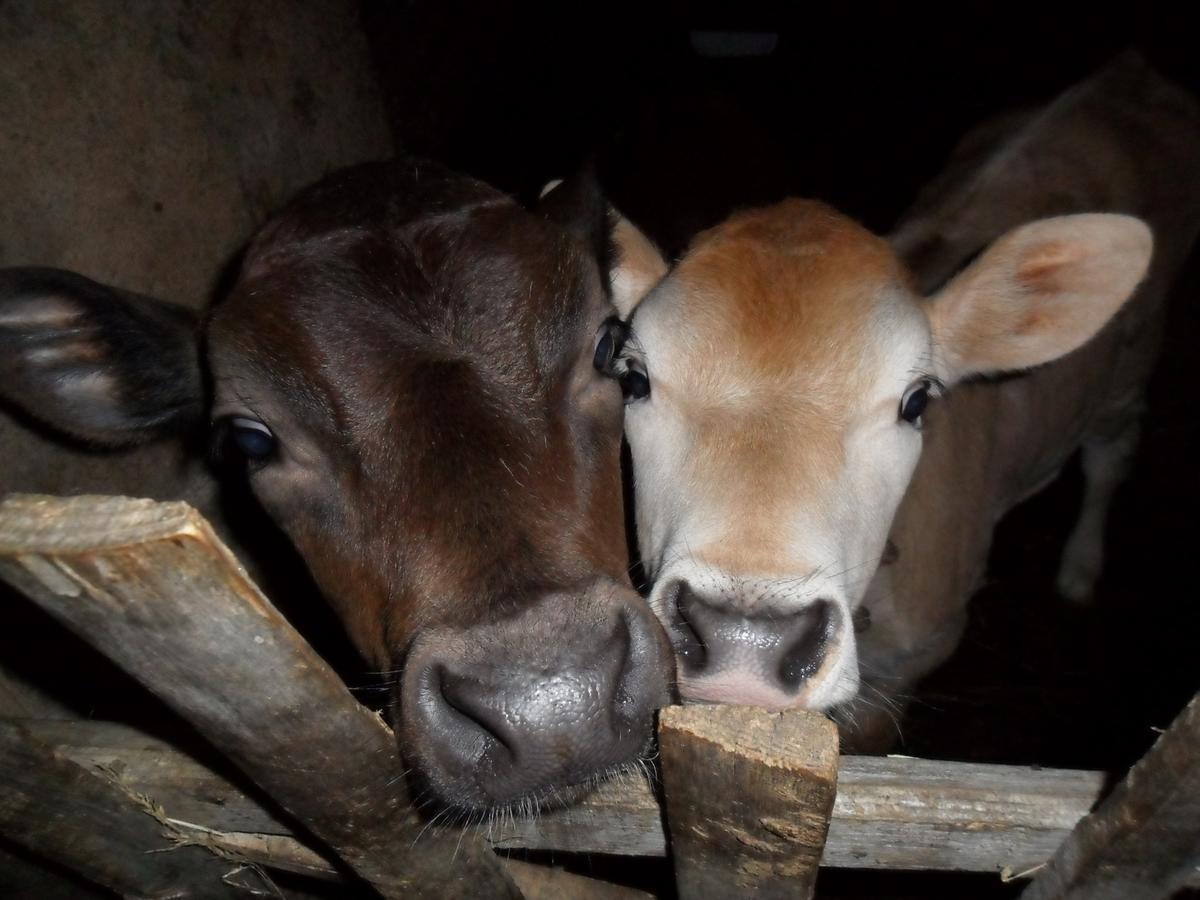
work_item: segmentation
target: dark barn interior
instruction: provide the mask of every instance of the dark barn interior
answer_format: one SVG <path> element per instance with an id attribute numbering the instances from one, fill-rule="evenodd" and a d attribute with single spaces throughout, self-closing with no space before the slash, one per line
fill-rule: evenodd
<path id="1" fill-rule="evenodd" d="M 1200 92 L 1200 68 L 1183 11 L 1163 4 L 1114 11 L 1097 6 L 968 2 L 945 8 L 908 5 L 691 4 L 587 5 L 416 1 L 401 3 L 365 2 L 359 13 L 395 148 L 445 162 L 531 202 L 544 183 L 594 160 L 607 195 L 672 257 L 682 253 L 691 237 L 737 209 L 793 195 L 823 199 L 883 233 L 939 170 L 960 135 L 990 114 L 1045 102 L 1128 46 L 1137 46 L 1165 75 Z M 1194 256 L 1173 297 L 1163 356 L 1150 386 L 1143 441 L 1132 473 L 1117 496 L 1109 526 L 1107 565 L 1091 605 L 1073 606 L 1055 595 L 1053 574 L 1082 491 L 1076 460 L 1053 485 L 1015 510 L 1000 525 L 989 562 L 987 584 L 971 601 L 968 631 L 953 658 L 917 689 L 895 753 L 925 758 L 1102 770 L 1118 778 L 1153 742 L 1200 685 L 1200 617 L 1189 562 L 1200 498 L 1200 435 L 1193 392 L 1199 384 L 1200 266 Z M 86 716 L 130 720 L 155 733 L 180 734 L 188 728 L 150 700 L 113 668 L 34 609 L 5 596 L 0 659 Z M 1016 897 L 1025 885 L 988 876 L 838 870 L 822 870 L 818 897 Z M 323 606 L 281 602 L 298 626 L 368 704 L 380 692 Z M 547 861 L 667 896 L 672 892 L 668 861 L 557 857 Z M 296 565 L 281 538 L 273 598 L 298 596 Z M 239 515 L 247 532 L 262 531 L 249 505 Z"/>

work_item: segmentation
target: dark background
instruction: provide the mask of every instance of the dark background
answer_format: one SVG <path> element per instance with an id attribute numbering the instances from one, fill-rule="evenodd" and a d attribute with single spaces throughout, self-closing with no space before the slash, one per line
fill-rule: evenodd
<path id="1" fill-rule="evenodd" d="M 1195 90 L 1200 86 L 1193 31 L 1169 8 L 966 2 L 952 5 L 890 4 L 653 4 L 614 6 L 451 3 L 365 6 L 366 23 L 399 146 L 436 157 L 525 197 L 595 155 L 609 196 L 671 255 L 679 254 L 693 234 L 737 208 L 793 194 L 823 198 L 882 232 L 942 165 L 962 132 L 994 112 L 1044 103 L 1130 45 L 1139 47 L 1163 73 Z M 1194 261 L 1175 295 L 1164 358 L 1152 385 L 1144 440 L 1133 474 L 1117 497 L 1110 522 L 1108 566 L 1091 607 L 1074 608 L 1054 595 L 1053 574 L 1081 495 L 1077 461 L 1055 485 L 1014 511 L 1001 525 L 990 562 L 988 585 L 973 599 L 968 634 L 953 659 L 919 688 L 897 752 L 923 757 L 1102 769 L 1119 774 L 1143 753 L 1200 684 L 1200 613 L 1191 566 L 1200 483 L 1195 462 L 1200 451 L 1195 412 L 1198 271 Z M 1019 889 L 991 878 L 827 873 L 822 874 L 822 896 L 1015 896 Z M 775 52 L 763 58 L 714 59 L 697 56 L 688 41 L 691 30 L 767 31 L 778 35 Z"/>

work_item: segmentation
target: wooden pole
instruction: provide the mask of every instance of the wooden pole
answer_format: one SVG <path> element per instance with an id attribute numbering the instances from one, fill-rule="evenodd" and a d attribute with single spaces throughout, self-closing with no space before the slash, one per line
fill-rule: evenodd
<path id="1" fill-rule="evenodd" d="M 1150 900 L 1169 897 L 1200 875 L 1200 697 L 1199 693 L 1094 812 L 1081 821 L 1022 896 L 1024 900 Z"/>
<path id="2" fill-rule="evenodd" d="M 191 723 L 267 793 L 385 896 L 520 896 L 499 862 L 478 840 L 421 835 L 422 825 L 412 813 L 394 737 L 381 720 L 353 699 L 341 681 L 257 589 L 200 515 L 186 504 L 99 497 L 56 498 L 15 495 L 0 504 L 0 575 L 135 677 Z"/>
<path id="3" fill-rule="evenodd" d="M 679 896 L 694 900 L 750 896 L 766 898 L 811 897 L 833 807 L 837 781 L 838 741 L 836 729 L 826 717 L 804 711 L 777 713 L 746 707 L 671 707 L 660 712 L 659 736 L 670 839 Z"/>

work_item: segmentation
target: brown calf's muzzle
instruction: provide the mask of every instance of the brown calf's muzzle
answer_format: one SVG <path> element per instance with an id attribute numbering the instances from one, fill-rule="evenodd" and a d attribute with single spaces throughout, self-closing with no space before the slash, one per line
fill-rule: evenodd
<path id="1" fill-rule="evenodd" d="M 606 578 L 565 589 L 547 592 L 516 615 L 503 621 L 458 629 L 425 629 L 419 634 L 408 655 L 398 697 L 399 738 L 437 799 L 456 807 L 478 809 L 573 797 L 572 787 L 631 761 L 649 745 L 654 710 L 667 703 L 671 652 L 663 632 L 643 601 L 630 589 Z"/>

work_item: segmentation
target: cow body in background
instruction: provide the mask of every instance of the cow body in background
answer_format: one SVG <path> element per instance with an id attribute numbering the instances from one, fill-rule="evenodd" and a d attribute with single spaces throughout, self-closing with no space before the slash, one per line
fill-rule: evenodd
<path id="1" fill-rule="evenodd" d="M 0 272 L 0 399 L 58 435 L 110 449 L 152 441 L 217 444 L 220 469 L 247 482 L 257 500 L 295 546 L 366 660 L 395 676 L 394 710 L 401 749 L 437 800 L 468 810 L 540 801 L 634 760 L 650 740 L 653 711 L 665 700 L 672 664 L 660 628 L 628 582 L 619 469 L 622 391 L 611 363 L 621 334 L 608 284 L 609 211 L 591 181 L 581 178 L 558 187 L 532 212 L 484 184 L 417 160 L 346 169 L 302 193 L 254 237 L 231 292 L 204 320 L 186 310 L 54 269 L 11 269 Z"/>
<path id="2" fill-rule="evenodd" d="M 894 738 L 894 698 L 949 655 L 962 634 L 967 601 L 985 562 L 994 524 L 1005 510 L 1053 477 L 1080 442 L 1093 449 L 1089 475 L 1103 468 L 1098 494 L 1111 493 L 1151 364 L 1164 294 L 1194 238 L 1200 212 L 1200 119 L 1193 100 L 1130 57 L 1121 59 L 1003 137 L 992 130 L 974 162 L 961 165 L 895 232 L 894 244 L 918 266 L 914 280 L 891 247 L 822 205 L 794 201 L 739 215 L 699 237 L 677 267 L 635 310 L 632 349 L 649 375 L 650 397 L 628 407 L 626 425 L 633 456 L 639 545 L 654 586 L 650 601 L 676 645 L 683 698 L 840 710 L 848 746 L 881 750 Z M 1086 593 L 1094 576 L 1105 496 L 1090 498 L 1059 582 L 1073 595 Z M 1062 215 L 1096 210 L 1130 212 L 1150 222 L 1159 245 L 1149 274 L 1151 234 L 1139 220 L 1117 215 Z M 1137 298 L 1108 322 L 1145 276 Z M 983 254 L 945 283 L 973 253 Z"/>

